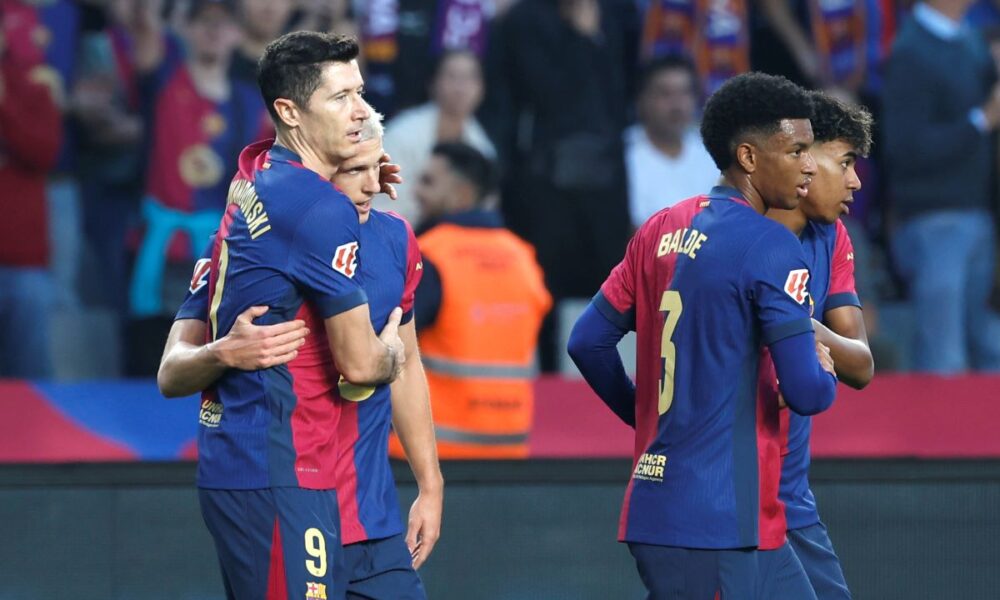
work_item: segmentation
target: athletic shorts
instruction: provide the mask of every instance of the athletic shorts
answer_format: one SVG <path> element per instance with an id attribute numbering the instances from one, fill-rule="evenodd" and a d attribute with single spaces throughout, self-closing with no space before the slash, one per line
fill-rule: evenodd
<path id="1" fill-rule="evenodd" d="M 694 549 L 635 543 L 629 543 L 629 548 L 636 562 L 640 577 L 648 591 L 647 600 L 756 600 L 757 576 L 757 549 L 714 550 Z"/>
<path id="2" fill-rule="evenodd" d="M 825 525 L 821 522 L 811 526 L 786 532 L 789 542 L 805 571 L 819 600 L 850 600 L 851 596 L 837 555 L 834 550 Z"/>
<path id="3" fill-rule="evenodd" d="M 347 587 L 347 599 L 352 600 L 426 600 L 427 596 L 419 576 L 412 566 L 412 559 L 402 534 L 387 538 L 364 541 L 350 544 L 344 547 L 345 564 L 349 579 Z"/>
<path id="4" fill-rule="evenodd" d="M 221 567 L 227 599 L 232 600 L 342 600 L 345 596 L 347 583 L 340 534 L 340 522 L 336 491 L 332 490 L 313 490 L 298 488 L 271 488 L 254 490 L 226 490 L 198 489 L 203 518 L 214 540 Z"/>

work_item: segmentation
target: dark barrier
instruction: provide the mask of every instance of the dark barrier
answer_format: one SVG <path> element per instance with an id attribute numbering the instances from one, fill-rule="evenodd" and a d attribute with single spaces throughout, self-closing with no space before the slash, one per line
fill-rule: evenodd
<path id="1" fill-rule="evenodd" d="M 106 600 L 196 600 L 222 598 L 221 585 L 210 539 L 202 525 L 193 486 L 192 463 L 0 466 L 0 600 L 63 598 Z M 443 539 L 422 573 L 432 600 L 558 600 L 639 598 L 643 595 L 626 548 L 614 542 L 619 504 L 630 465 L 622 460 L 451 463 L 446 465 L 447 493 Z M 857 599 L 902 600 L 1000 597 L 1000 461 L 820 461 L 814 467 L 815 492 Z M 415 492 L 405 467 L 397 470 L 405 507 Z"/>

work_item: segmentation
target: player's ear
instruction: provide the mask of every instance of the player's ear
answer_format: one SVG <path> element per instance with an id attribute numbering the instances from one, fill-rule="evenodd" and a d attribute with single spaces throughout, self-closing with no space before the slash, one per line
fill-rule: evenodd
<path id="1" fill-rule="evenodd" d="M 755 172 L 757 164 L 757 148 L 752 144 L 748 142 L 743 142 L 736 147 L 736 160 L 744 171 L 748 173 Z"/>
<path id="2" fill-rule="evenodd" d="M 301 110 L 294 101 L 284 98 L 276 98 L 273 103 L 277 115 L 283 124 L 289 128 L 294 128 L 299 126 L 301 117 Z"/>

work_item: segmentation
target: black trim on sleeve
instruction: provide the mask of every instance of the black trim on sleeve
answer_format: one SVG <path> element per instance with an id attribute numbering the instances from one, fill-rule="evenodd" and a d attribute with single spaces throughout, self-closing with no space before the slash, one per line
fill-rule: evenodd
<path id="1" fill-rule="evenodd" d="M 323 319 L 329 318 L 346 311 L 367 303 L 368 301 L 366 293 L 362 288 L 358 287 L 352 291 L 339 296 L 325 296 L 315 295 L 311 298 L 316 304 Z"/>
<path id="2" fill-rule="evenodd" d="M 617 310 L 603 294 L 600 290 L 593 298 L 592 301 L 596 309 L 606 318 L 612 323 L 621 329 L 627 331 L 635 331 L 635 312 L 634 308 L 622 313 Z"/>
<path id="3" fill-rule="evenodd" d="M 762 332 L 762 343 L 765 345 L 770 345 L 782 339 L 810 331 L 814 331 L 811 318 L 802 318 L 769 327 Z"/>
<path id="4" fill-rule="evenodd" d="M 828 296 L 824 308 L 824 312 L 846 306 L 855 306 L 859 308 L 862 306 L 859 298 L 857 294 L 852 292 L 844 292 Z"/>

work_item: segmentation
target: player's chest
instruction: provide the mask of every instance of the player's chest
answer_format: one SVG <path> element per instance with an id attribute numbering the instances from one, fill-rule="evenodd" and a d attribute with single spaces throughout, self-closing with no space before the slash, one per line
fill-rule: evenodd
<path id="1" fill-rule="evenodd" d="M 382 236 L 363 233 L 358 258 L 358 275 L 361 279 L 361 284 L 367 295 L 372 321 L 377 330 L 385 323 L 391 311 L 401 303 L 405 285 L 405 256 L 386 239 Z"/>

